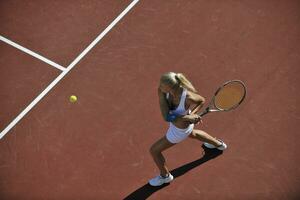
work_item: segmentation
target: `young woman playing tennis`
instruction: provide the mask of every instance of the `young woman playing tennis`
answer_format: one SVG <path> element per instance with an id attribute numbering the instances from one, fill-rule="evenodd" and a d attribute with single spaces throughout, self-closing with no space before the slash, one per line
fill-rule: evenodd
<path id="1" fill-rule="evenodd" d="M 209 148 L 216 148 L 220 150 L 224 150 L 228 147 L 224 142 L 211 136 L 203 131 L 194 129 L 194 124 L 198 124 L 202 119 L 196 114 L 203 106 L 205 99 L 199 95 L 189 80 L 181 73 L 168 72 L 162 75 L 160 79 L 160 84 L 158 90 L 159 102 L 162 115 L 165 121 L 169 122 L 169 128 L 165 136 L 160 139 L 151 146 L 150 152 L 156 164 L 160 171 L 160 175 L 150 180 L 149 184 L 153 186 L 159 186 L 165 183 L 172 182 L 173 178 L 168 169 L 164 158 L 161 152 L 167 149 L 182 141 L 188 137 L 202 141 L 203 141 L 205 146 Z"/>

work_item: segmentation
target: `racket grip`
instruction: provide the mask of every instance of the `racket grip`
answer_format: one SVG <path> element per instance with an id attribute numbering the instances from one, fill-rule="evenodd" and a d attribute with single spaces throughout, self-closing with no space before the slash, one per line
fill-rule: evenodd
<path id="1" fill-rule="evenodd" d="M 207 107 L 204 111 L 198 114 L 201 118 L 202 117 L 208 113 L 210 112 L 209 107 Z"/>

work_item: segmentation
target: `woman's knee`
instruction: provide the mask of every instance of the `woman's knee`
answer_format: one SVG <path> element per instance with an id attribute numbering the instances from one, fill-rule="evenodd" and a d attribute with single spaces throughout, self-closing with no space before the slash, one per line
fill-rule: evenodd
<path id="1" fill-rule="evenodd" d="M 156 144 L 154 144 L 150 147 L 149 152 L 153 155 L 154 155 L 158 153 L 160 153 L 159 149 L 158 149 Z"/>
<path id="2" fill-rule="evenodd" d="M 169 148 L 175 144 L 169 142 L 164 136 L 163 138 L 162 138 L 153 144 L 150 148 L 150 152 L 152 155 L 156 155 L 161 153 L 163 151 Z"/>

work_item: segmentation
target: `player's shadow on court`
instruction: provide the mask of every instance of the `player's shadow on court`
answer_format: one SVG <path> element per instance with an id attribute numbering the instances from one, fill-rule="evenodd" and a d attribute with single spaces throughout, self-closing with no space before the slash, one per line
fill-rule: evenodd
<path id="1" fill-rule="evenodd" d="M 171 171 L 171 173 L 174 177 L 174 179 L 183 175 L 194 168 L 199 166 L 204 163 L 212 159 L 213 159 L 222 154 L 222 151 L 215 149 L 209 149 L 202 145 L 203 150 L 204 148 L 205 153 L 203 157 L 201 158 L 186 164 Z M 141 200 L 146 199 L 152 195 L 154 193 L 163 188 L 168 186 L 170 184 L 165 184 L 161 186 L 157 187 L 150 186 L 148 183 L 143 186 L 139 188 L 135 191 L 130 194 L 126 197 L 125 196 L 124 200 Z"/>

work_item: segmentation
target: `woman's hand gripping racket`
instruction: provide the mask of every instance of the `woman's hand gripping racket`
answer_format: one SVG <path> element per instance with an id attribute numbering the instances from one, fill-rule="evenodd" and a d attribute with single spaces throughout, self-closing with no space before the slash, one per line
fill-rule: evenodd
<path id="1" fill-rule="evenodd" d="M 234 109 L 238 107 L 243 101 L 245 99 L 246 93 L 246 88 L 243 82 L 239 80 L 232 80 L 227 82 L 226 82 L 220 87 L 218 89 L 215 93 L 208 106 L 204 111 L 198 114 L 201 117 L 211 112 L 229 111 Z"/>

